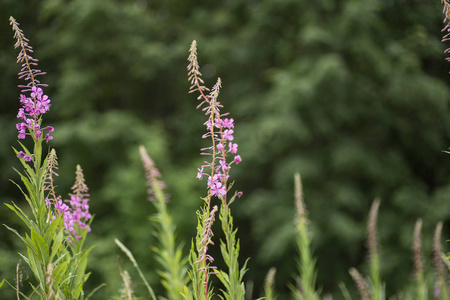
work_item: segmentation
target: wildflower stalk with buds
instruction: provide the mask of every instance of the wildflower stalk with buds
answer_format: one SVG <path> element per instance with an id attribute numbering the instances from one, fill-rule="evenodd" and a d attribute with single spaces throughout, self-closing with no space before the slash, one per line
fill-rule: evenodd
<path id="1" fill-rule="evenodd" d="M 380 269 L 380 261 L 378 240 L 377 233 L 377 223 L 379 207 L 381 202 L 378 198 L 374 200 L 369 213 L 369 219 L 367 225 L 368 236 L 367 243 L 368 250 L 369 254 L 370 272 L 371 287 L 372 299 L 377 300 L 381 300 L 385 298 L 384 288 L 381 280 Z"/>
<path id="2" fill-rule="evenodd" d="M 23 65 L 19 73 L 19 78 L 25 80 L 27 84 L 19 85 L 21 92 L 19 99 L 22 106 L 16 116 L 21 120 L 16 126 L 20 140 L 30 137 L 33 144 L 31 152 L 24 144 L 19 142 L 21 150 L 14 150 L 24 169 L 24 174 L 17 170 L 23 185 L 15 184 L 22 192 L 30 208 L 31 216 L 14 203 L 5 205 L 13 211 L 23 222 L 28 227 L 28 232 L 24 235 L 5 225 L 8 229 L 16 234 L 24 243 L 27 249 L 27 255 L 20 254 L 33 273 L 38 284 L 30 283 L 34 295 L 44 299 L 88 299 L 83 293 L 83 285 L 89 275 L 85 273 L 87 258 L 90 249 L 84 250 L 83 244 L 87 233 L 90 229 L 86 222 L 90 219 L 87 190 L 81 169 L 77 168 L 77 178 L 70 200 L 62 200 L 60 196 L 56 196 L 54 176 L 56 176 L 57 162 L 56 152 L 53 148 L 48 155 L 43 155 L 43 142 L 48 142 L 54 138 L 50 135 L 55 129 L 51 126 L 43 126 L 43 115 L 49 111 L 51 105 L 49 97 L 45 95 L 42 88 L 48 86 L 41 83 L 38 78 L 46 73 L 36 69 L 38 60 L 31 56 L 33 50 L 14 17 L 9 17 L 16 41 L 15 47 L 20 49 L 17 61 Z M 29 299 L 19 287 L 11 285 L 16 291 L 18 296 Z"/>
<path id="3" fill-rule="evenodd" d="M 377 197 L 374 201 L 371 207 L 367 224 L 367 241 L 370 275 L 366 282 L 358 271 L 354 268 L 350 268 L 350 273 L 358 288 L 362 299 L 377 300 L 386 300 L 385 285 L 382 281 L 380 271 L 380 259 L 377 232 L 377 224 L 378 212 L 381 201 Z"/>
<path id="4" fill-rule="evenodd" d="M 147 179 L 147 183 L 150 187 L 149 193 L 154 197 L 149 200 L 155 205 L 156 213 L 151 219 L 157 224 L 156 234 L 161 246 L 153 248 L 157 256 L 162 269 L 158 272 L 162 278 L 162 284 L 167 292 L 167 298 L 170 300 L 180 299 L 180 294 L 188 280 L 186 264 L 187 260 L 183 255 L 181 246 L 176 242 L 175 233 L 175 226 L 166 204 L 166 197 L 163 191 L 164 183 L 159 180 L 160 174 L 153 161 L 148 154 L 144 146 L 140 146 L 139 150 L 146 174 Z"/>
<path id="5" fill-rule="evenodd" d="M 276 268 L 272 267 L 268 272 L 265 279 L 264 284 L 264 299 L 269 300 L 275 300 L 277 299 L 274 288 L 276 271 Z"/>
<path id="6" fill-rule="evenodd" d="M 221 86 L 221 79 L 219 78 L 211 90 L 205 87 L 201 75 L 197 57 L 197 43 L 193 40 L 190 49 L 188 72 L 189 80 L 191 84 L 190 93 L 199 92 L 198 100 L 202 101 L 196 108 L 202 108 L 208 120 L 204 123 L 207 131 L 202 137 L 211 141 L 210 146 L 201 149 L 201 155 L 210 158 L 198 169 L 197 176 L 199 180 L 206 176 L 207 186 L 207 195 L 203 198 L 204 204 L 201 211 L 197 212 L 198 216 L 198 222 L 196 242 L 192 247 L 190 257 L 191 268 L 190 273 L 195 299 L 210 299 L 212 295 L 212 289 L 209 285 L 209 276 L 215 273 L 224 286 L 223 299 L 244 299 L 245 289 L 242 280 L 246 270 L 246 262 L 241 269 L 238 262 L 239 254 L 239 242 L 236 238 L 236 231 L 233 226 L 233 220 L 229 206 L 236 198 L 241 196 L 242 192 L 237 192 L 229 200 L 227 196 L 232 185 L 228 182 L 231 165 L 240 163 L 242 159 L 237 153 L 238 146 L 234 141 L 234 120 L 228 117 L 228 113 L 221 113 L 222 106 L 218 99 Z M 209 244 L 213 246 L 211 226 L 215 219 L 215 214 L 218 209 L 212 202 L 217 198 L 220 202 L 220 208 L 219 217 L 225 237 L 225 241 L 221 241 L 220 246 L 221 252 L 228 269 L 227 271 L 219 270 L 210 264 L 215 260 L 207 253 Z M 185 299 L 190 299 L 185 293 Z"/>
<path id="7" fill-rule="evenodd" d="M 433 244 L 434 264 L 436 280 L 435 279 L 434 295 L 435 299 L 445 300 L 449 300 L 449 295 L 447 289 L 448 280 L 447 275 L 447 271 L 444 265 L 444 259 L 443 261 L 444 254 L 442 250 L 441 239 L 443 223 L 441 220 L 436 226 L 433 240 Z"/>
<path id="8" fill-rule="evenodd" d="M 412 246 L 413 253 L 414 271 L 415 287 L 416 285 L 415 294 L 415 299 L 420 300 L 427 300 L 427 287 L 425 279 L 422 246 L 421 238 L 422 224 L 423 223 L 422 219 L 418 219 L 415 224 L 413 238 L 413 248 Z"/>
<path id="9" fill-rule="evenodd" d="M 297 249 L 299 253 L 298 269 L 299 275 L 297 279 L 297 287 L 291 286 L 291 289 L 293 293 L 293 298 L 299 300 L 316 300 L 320 298 L 315 288 L 315 285 L 317 273 L 315 265 L 315 261 L 312 255 L 311 246 L 311 239 L 309 230 L 307 214 L 303 197 L 303 192 L 300 174 L 296 173 L 294 177 L 295 195 L 295 201 L 297 213 L 295 221 L 296 229 L 296 237 Z"/>

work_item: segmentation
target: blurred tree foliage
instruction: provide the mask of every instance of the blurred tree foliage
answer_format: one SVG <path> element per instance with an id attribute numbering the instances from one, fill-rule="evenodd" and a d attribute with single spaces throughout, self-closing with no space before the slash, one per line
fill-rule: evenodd
<path id="1" fill-rule="evenodd" d="M 223 81 L 221 100 L 236 122 L 236 137 L 244 162 L 233 170 L 237 188 L 245 192 L 234 208 L 242 244 L 242 257 L 251 256 L 247 280 L 255 282 L 254 298 L 260 291 L 263 278 L 271 266 L 276 266 L 279 295 L 285 300 L 285 284 L 293 278 L 295 253 L 293 217 L 293 173 L 301 171 L 313 231 L 315 252 L 318 258 L 319 284 L 325 293 L 332 293 L 339 299 L 337 284 L 342 281 L 352 288 L 348 274 L 349 267 L 366 265 L 365 224 L 371 202 L 376 196 L 382 199 L 379 224 L 383 273 L 389 295 L 404 287 L 412 276 L 411 251 L 413 226 L 416 218 L 423 217 L 426 251 L 430 252 L 433 226 L 440 220 L 450 221 L 449 182 L 450 157 L 440 152 L 450 145 L 450 119 L 448 115 L 448 74 L 440 41 L 442 22 L 440 1 L 366 0 L 277 0 L 177 1 L 117 0 L 101 1 L 79 0 L 52 0 L 32 1 L 0 0 L 0 97 L 2 101 L 0 138 L 1 202 L 25 202 L 8 179 L 17 179 L 10 166 L 18 166 L 9 145 L 16 145 L 15 117 L 18 104 L 16 52 L 8 19 L 11 14 L 18 20 L 40 60 L 40 67 L 49 73 L 43 79 L 53 103 L 48 120 L 56 129 L 53 142 L 60 159 L 59 191 L 66 195 L 73 182 L 76 163 L 82 164 L 91 192 L 91 209 L 95 216 L 89 243 L 97 245 L 90 260 L 92 286 L 105 281 L 109 286 L 99 292 L 98 299 L 106 299 L 115 293 L 120 283 L 113 237 L 118 237 L 133 251 L 154 284 L 158 283 L 151 248 L 156 241 L 147 218 L 154 211 L 147 201 L 144 173 L 138 155 L 138 145 L 144 143 L 160 169 L 172 195 L 170 206 L 178 225 L 180 239 L 188 244 L 195 231 L 195 210 L 204 194 L 204 183 L 196 182 L 195 173 L 202 160 L 197 151 L 206 144 L 202 139 L 204 116 L 195 110 L 196 98 L 189 94 L 186 71 L 188 47 L 194 38 L 199 42 L 199 59 L 207 86 L 212 86 L 219 75 Z M 17 257 L 16 238 L 5 229 L 0 231 L 0 276 L 13 281 Z M 18 227 L 12 214 L 0 207 L 0 222 Z M 0 292 L 3 299 L 10 291 L 4 288 Z"/>

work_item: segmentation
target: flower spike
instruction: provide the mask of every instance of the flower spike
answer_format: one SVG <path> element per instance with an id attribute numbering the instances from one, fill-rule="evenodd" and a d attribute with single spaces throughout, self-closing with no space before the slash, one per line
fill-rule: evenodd
<path id="1" fill-rule="evenodd" d="M 49 134 L 54 131 L 53 127 L 49 126 L 41 128 L 42 115 L 49 110 L 51 105 L 49 97 L 45 95 L 41 87 L 45 87 L 48 85 L 40 83 L 37 77 L 46 73 L 35 68 L 38 64 L 38 60 L 34 58 L 29 54 L 33 52 L 32 48 L 28 43 L 28 39 L 24 36 L 23 32 L 19 27 L 19 23 L 12 17 L 10 17 L 10 23 L 14 32 L 14 38 L 16 39 L 15 48 L 21 48 L 16 62 L 22 63 L 22 67 L 19 73 L 19 78 L 29 82 L 25 85 L 19 85 L 23 94 L 19 96 L 22 107 L 19 111 L 16 117 L 22 121 L 16 124 L 19 139 L 25 139 L 26 135 L 31 135 L 33 139 L 40 139 L 44 138 L 47 142 L 54 138 Z M 32 161 L 26 155 L 19 155 L 19 158 L 22 157 L 27 161 Z M 43 133 L 45 129 L 48 133 Z"/>

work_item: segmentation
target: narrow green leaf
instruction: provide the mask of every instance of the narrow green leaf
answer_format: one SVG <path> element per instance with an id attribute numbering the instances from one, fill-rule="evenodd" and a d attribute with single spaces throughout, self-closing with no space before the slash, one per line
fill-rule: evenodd
<path id="1" fill-rule="evenodd" d="M 9 230 L 14 233 L 25 243 L 27 243 L 26 239 L 19 234 L 16 229 L 14 229 L 4 224 L 2 225 L 4 226 Z"/>
<path id="2" fill-rule="evenodd" d="M 19 292 L 20 296 L 21 294 L 22 296 L 25 300 L 30 300 L 30 298 L 28 297 L 19 290 L 16 289 L 16 287 L 7 281 L 4 280 L 9 286 L 17 292 Z"/>
<path id="3" fill-rule="evenodd" d="M 95 247 L 93 246 L 89 248 L 88 248 L 82 255 L 77 262 L 77 268 L 75 274 L 75 282 L 74 280 L 75 287 L 78 287 L 81 283 L 81 285 L 84 284 L 84 276 L 87 264 L 88 255 L 90 251 Z"/>
<path id="4" fill-rule="evenodd" d="M 247 258 L 243 266 L 240 271 L 239 281 L 242 281 L 243 279 L 243 277 L 248 270 L 247 267 L 248 262 L 250 259 L 251 258 Z"/>
<path id="5" fill-rule="evenodd" d="M 45 240 L 47 245 L 51 245 L 50 244 L 54 237 L 55 233 L 57 229 L 60 224 L 61 217 L 58 217 L 51 221 L 44 235 L 44 240 Z"/>
<path id="6" fill-rule="evenodd" d="M 31 267 L 29 259 L 24 255 L 20 253 L 18 253 L 21 257 L 27 264 L 27 265 Z"/>
<path id="7" fill-rule="evenodd" d="M 12 169 L 18 174 L 25 186 L 29 192 L 30 194 L 34 190 L 33 188 L 35 185 L 35 175 L 33 171 L 30 171 L 33 173 L 29 175 L 27 171 L 27 176 L 23 175 L 21 172 L 14 168 Z"/>
<path id="8" fill-rule="evenodd" d="M 5 203 L 5 204 L 10 210 L 14 211 L 19 218 L 24 222 L 29 229 L 30 229 L 33 227 L 31 222 L 26 214 L 13 202 L 12 201 L 13 205 L 12 205 Z"/>
<path id="9" fill-rule="evenodd" d="M 115 239 L 115 242 L 118 246 L 128 257 L 135 267 L 144 283 L 146 286 L 149 293 L 153 300 L 156 300 L 156 297 L 153 290 L 143 274 L 136 261 L 130 250 L 117 239 Z"/>
<path id="10" fill-rule="evenodd" d="M 50 261 L 53 261 L 53 259 L 60 251 L 61 247 L 63 243 L 64 237 L 64 229 L 60 227 L 59 231 L 55 237 L 54 235 L 52 247 L 51 248 Z M 61 223 L 56 220 L 61 220 L 59 216 L 58 218 L 53 221 L 52 223 L 56 221 L 57 223 Z M 62 257 L 58 258 L 61 259 Z M 63 257 L 65 255 L 64 253 Z"/>
<path id="11" fill-rule="evenodd" d="M 34 228 L 32 228 L 31 231 L 31 239 L 35 248 L 37 252 L 37 256 L 39 257 L 43 265 L 46 266 L 49 262 L 49 251 L 48 246 L 42 236 L 38 234 Z"/>
<path id="12" fill-rule="evenodd" d="M 39 282 L 43 284 L 45 283 L 45 276 L 40 264 L 39 263 L 39 258 L 37 258 L 35 253 L 34 253 L 30 247 L 27 247 L 28 258 L 29 258 L 30 263 L 30 267 L 35 275 L 35 276 L 38 281 Z"/>
<path id="13" fill-rule="evenodd" d="M 79 295 L 82 294 L 83 290 L 82 291 L 83 287 L 83 283 L 85 282 L 81 282 L 74 288 L 72 288 L 71 294 L 73 299 L 77 299 L 81 296 Z"/>
<path id="14" fill-rule="evenodd" d="M 230 282 L 228 274 L 223 271 L 219 271 L 219 273 L 215 276 L 220 280 L 227 290 L 231 289 L 230 288 Z"/>
<path id="15" fill-rule="evenodd" d="M 53 281 L 54 285 L 60 285 L 63 279 L 63 277 L 66 271 L 67 266 L 69 262 L 67 261 L 65 261 L 60 264 L 54 269 L 52 277 L 53 277 Z"/>
<path id="16" fill-rule="evenodd" d="M 87 296 L 85 299 L 85 300 L 89 300 L 91 296 L 95 294 L 99 289 L 107 285 L 104 283 L 102 283 L 102 284 L 93 289 Z"/>
<path id="17" fill-rule="evenodd" d="M 27 202 L 30 206 L 31 208 L 33 204 L 33 203 L 27 193 L 24 192 L 21 186 L 12 180 L 10 180 L 21 192 L 24 196 Z"/>

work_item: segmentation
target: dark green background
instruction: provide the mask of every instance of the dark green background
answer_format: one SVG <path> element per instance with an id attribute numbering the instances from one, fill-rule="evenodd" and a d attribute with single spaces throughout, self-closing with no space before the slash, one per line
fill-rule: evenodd
<path id="1" fill-rule="evenodd" d="M 17 53 L 8 20 L 11 14 L 17 19 L 33 47 L 41 69 L 49 73 L 40 80 L 50 85 L 45 90 L 53 105 L 44 122 L 55 127 L 55 138 L 51 143 L 59 155 L 59 192 L 66 196 L 73 182 L 76 163 L 82 164 L 91 194 L 91 212 L 96 215 L 88 243 L 97 245 L 90 258 L 89 268 L 93 271 L 89 288 L 104 281 L 109 285 L 98 294 L 98 299 L 107 299 L 117 292 L 120 282 L 116 255 L 120 254 L 112 239 L 116 236 L 132 250 L 151 281 L 157 287 L 156 265 L 150 248 L 156 243 L 148 217 L 155 211 L 147 200 L 144 174 L 138 154 L 138 145 L 145 144 L 160 170 L 171 194 L 170 208 L 178 225 L 178 237 L 188 245 L 195 232 L 195 211 L 205 193 L 204 183 L 195 179 L 196 169 L 203 163 L 198 151 L 208 143 L 201 139 L 205 117 L 196 107 L 196 96 L 188 93 L 186 61 L 191 40 L 196 39 L 199 46 L 199 60 L 207 87 L 212 86 L 219 75 L 224 82 L 220 100 L 235 120 L 235 136 L 243 162 L 231 170 L 235 186 L 245 194 L 233 207 L 242 245 L 242 258 L 251 257 L 246 281 L 254 283 L 253 299 L 258 296 L 264 276 L 271 266 L 277 267 L 277 288 L 281 299 L 286 299 L 286 284 L 294 277 L 296 254 L 294 236 L 293 174 L 298 171 L 302 174 L 306 203 L 310 214 L 313 242 L 319 270 L 318 285 L 339 300 L 338 283 L 342 281 L 354 291 L 347 269 L 354 266 L 366 273 L 365 225 L 370 205 L 375 196 L 382 199 L 379 223 L 383 276 L 389 296 L 406 287 L 412 276 L 411 248 L 413 227 L 417 218 L 424 218 L 424 238 L 427 267 L 432 268 L 430 250 L 434 226 L 439 220 L 450 221 L 450 156 L 441 152 L 450 146 L 448 66 L 444 59 L 445 45 L 440 42 L 443 15 L 440 1 L 366 0 L 254 0 L 194 1 L 44 0 L 40 1 L 0 0 L 0 141 L 0 203 L 14 201 L 24 204 L 23 198 L 8 179 L 19 180 L 11 168 L 19 165 L 10 147 L 17 145 L 15 124 L 19 101 Z M 20 241 L 4 228 L 0 232 L 0 276 L 14 281 Z M 0 222 L 21 229 L 18 219 L 2 205 L 0 209 Z M 0 299 L 13 299 L 12 290 L 4 287 L 0 291 Z M 138 291 L 141 287 L 137 275 L 132 272 Z M 31 275 L 24 267 L 23 276 Z M 125 258 L 120 263 L 129 268 Z M 445 239 L 448 227 L 446 222 L 444 228 Z"/>

